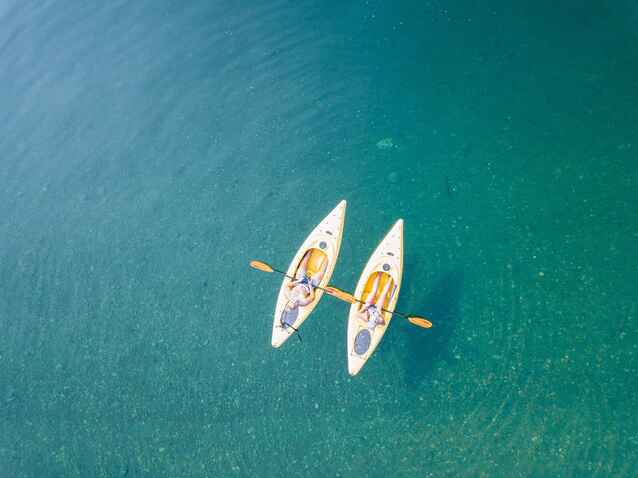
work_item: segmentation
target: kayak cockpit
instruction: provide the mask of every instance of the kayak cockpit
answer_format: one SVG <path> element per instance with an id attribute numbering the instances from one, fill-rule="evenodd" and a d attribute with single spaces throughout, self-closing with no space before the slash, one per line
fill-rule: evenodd
<path id="1" fill-rule="evenodd" d="M 301 258 L 295 269 L 295 277 L 298 277 L 301 265 L 308 254 L 309 256 L 306 265 L 306 277 L 311 278 L 325 269 L 328 259 L 328 257 L 325 252 L 317 248 L 309 248 Z"/>
<path id="2" fill-rule="evenodd" d="M 359 310 L 361 310 L 365 302 L 375 304 L 379 298 L 389 281 L 390 285 L 383 304 L 382 307 L 387 309 L 392 297 L 395 285 L 394 280 L 390 274 L 380 271 L 375 271 L 369 275 L 369 276 L 361 296 L 357 298 L 363 303 L 359 303 Z M 371 297 L 377 277 L 379 277 L 376 293 Z"/>

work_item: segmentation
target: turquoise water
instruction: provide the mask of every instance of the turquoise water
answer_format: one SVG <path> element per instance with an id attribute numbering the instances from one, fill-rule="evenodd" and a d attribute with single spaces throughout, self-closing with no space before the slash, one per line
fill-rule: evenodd
<path id="1" fill-rule="evenodd" d="M 512 6 L 510 2 L 180 2 L 164 0 L 97 4 L 73 1 L 4 1 L 0 10 L 0 470 L 12 477 L 211 476 L 637 476 L 638 468 L 637 368 L 638 186 L 638 7 L 629 1 Z M 256 257 L 284 269 L 307 234 L 343 197 L 348 200 L 345 234 L 333 284 L 352 291 L 369 254 L 398 216 L 405 219 L 405 270 L 398 310 L 429 316 L 435 327 L 427 331 L 395 318 L 377 352 L 356 378 L 347 375 L 345 342 L 347 306 L 327 296 L 301 330 L 302 342 L 293 338 L 277 351 L 269 343 L 279 277 L 250 270 L 247 263 Z"/>

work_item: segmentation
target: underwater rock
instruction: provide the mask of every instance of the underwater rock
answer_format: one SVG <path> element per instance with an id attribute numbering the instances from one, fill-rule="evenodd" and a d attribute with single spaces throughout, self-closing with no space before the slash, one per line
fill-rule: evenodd
<path id="1" fill-rule="evenodd" d="M 380 140 L 376 143 L 376 147 L 379 149 L 383 150 L 387 150 L 395 148 L 396 146 L 393 141 L 393 138 L 389 137 L 387 137 Z"/>

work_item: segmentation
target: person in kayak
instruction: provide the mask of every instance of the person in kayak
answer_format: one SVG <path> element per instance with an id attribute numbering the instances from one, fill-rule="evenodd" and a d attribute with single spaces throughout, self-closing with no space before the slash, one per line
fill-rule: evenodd
<path id="1" fill-rule="evenodd" d="M 288 295 L 289 300 L 286 306 L 287 311 L 290 312 L 298 307 L 302 307 L 311 303 L 315 298 L 315 289 L 321 281 L 325 273 L 327 266 L 327 260 L 323 259 L 319 270 L 311 276 L 308 276 L 307 265 L 310 257 L 313 251 L 309 250 L 305 254 L 296 272 L 294 280 L 287 284 L 288 289 L 290 290 Z"/>
<path id="2" fill-rule="evenodd" d="M 381 293 L 375 302 L 374 299 L 378 290 L 380 280 L 382 273 L 378 272 L 374 280 L 373 287 L 364 304 L 357 313 L 358 318 L 367 323 L 367 327 L 372 333 L 377 325 L 385 325 L 386 323 L 382 314 L 382 310 L 388 293 L 392 284 L 393 280 L 387 280 L 387 281 Z"/>

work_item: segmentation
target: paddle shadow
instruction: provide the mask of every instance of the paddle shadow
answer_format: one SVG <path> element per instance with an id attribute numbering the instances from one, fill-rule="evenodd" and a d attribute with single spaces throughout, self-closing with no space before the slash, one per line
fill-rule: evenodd
<path id="1" fill-rule="evenodd" d="M 433 323 L 433 327 L 429 329 L 421 329 L 403 320 L 403 326 L 406 330 L 402 338 L 405 344 L 404 370 L 406 384 L 410 387 L 416 388 L 422 385 L 425 379 L 431 375 L 434 367 L 442 361 L 448 362 L 452 357 L 449 347 L 449 343 L 460 317 L 460 301 L 463 284 L 463 274 L 461 270 L 452 270 L 446 273 L 424 292 L 421 301 L 415 303 L 414 307 L 410 306 L 410 310 L 419 311 Z M 418 298 L 419 294 L 417 290 L 414 295 Z"/>

